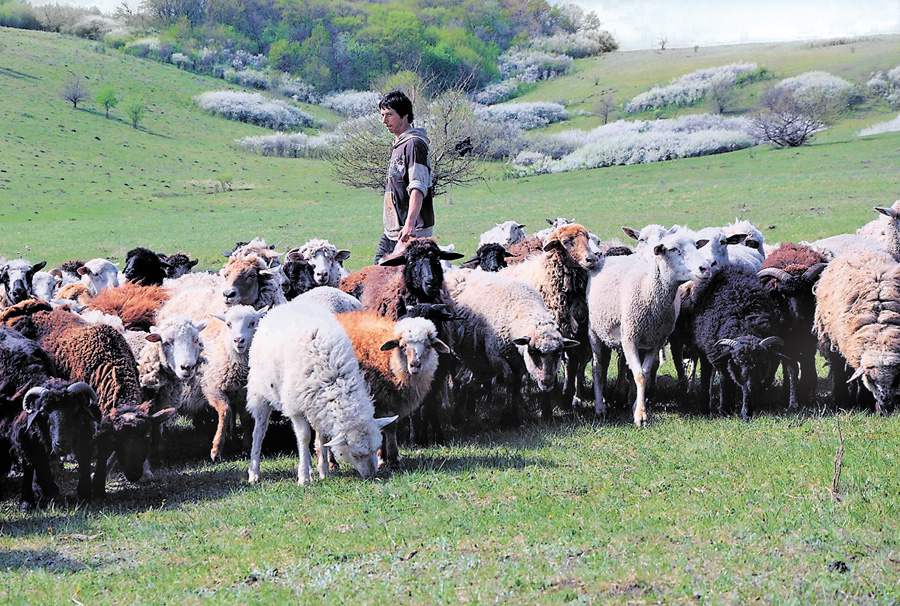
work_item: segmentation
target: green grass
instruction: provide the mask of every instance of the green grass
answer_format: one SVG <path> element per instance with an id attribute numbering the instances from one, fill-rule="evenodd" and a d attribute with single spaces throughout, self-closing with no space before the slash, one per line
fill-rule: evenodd
<path id="1" fill-rule="evenodd" d="M 209 443 L 182 423 L 174 427 L 168 459 L 155 467 L 159 480 L 139 487 L 116 479 L 106 502 L 89 506 L 61 503 L 25 513 L 16 507 L 17 477 L 7 482 L 0 508 L 0 599 L 4 604 L 77 603 L 516 603 L 895 603 L 900 600 L 898 526 L 900 415 L 820 414 L 829 395 L 823 387 L 815 409 L 784 416 L 770 404 L 752 423 L 695 417 L 684 397 L 672 397 L 665 366 L 649 429 L 636 430 L 624 410 L 607 426 L 582 417 L 508 432 L 456 429 L 451 445 L 404 452 L 402 469 L 368 483 L 345 470 L 304 490 L 295 486 L 296 457 L 265 458 L 260 486 L 246 485 L 246 460 L 205 464 Z M 120 262 L 129 248 L 141 245 L 167 252 L 185 250 L 213 269 L 233 242 L 259 235 L 286 248 L 320 236 L 354 252 L 347 266 L 355 269 L 369 262 L 380 233 L 381 195 L 339 186 L 324 162 L 246 156 L 229 147 L 234 138 L 264 131 L 202 113 L 190 101 L 200 92 L 225 88 L 225 83 L 97 48 L 93 43 L 45 33 L 0 29 L 0 255 L 58 262 L 104 256 Z M 547 217 L 572 216 L 604 237 L 618 236 L 620 226 L 659 223 L 718 224 L 743 215 L 762 227 L 769 241 L 812 239 L 854 229 L 875 216 L 870 207 L 895 201 L 900 170 L 900 134 L 856 138 L 858 128 L 894 116 L 872 106 L 846 118 L 807 147 L 791 150 L 756 149 L 698 159 L 505 180 L 502 165 L 487 165 L 488 180 L 438 200 L 438 240 L 473 253 L 479 234 L 494 223 L 514 218 L 537 230 Z M 593 90 L 614 87 L 618 101 L 697 68 L 753 60 L 783 77 L 818 68 L 864 83 L 871 71 L 900 64 L 896 36 L 839 46 L 769 45 L 613 54 L 577 62 L 575 75 L 535 87 L 527 99 L 587 101 Z M 92 102 L 75 111 L 57 95 L 71 71 L 86 77 L 95 94 L 101 82 L 112 82 L 119 97 L 141 96 L 151 109 L 138 131 L 115 108 L 109 121 Z M 839 424 L 846 439 L 839 493 L 831 494 Z M 234 191 L 220 191 L 216 178 L 231 175 Z M 321 120 L 334 120 L 328 112 L 312 109 Z M 71 468 L 63 492 L 73 493 Z"/>

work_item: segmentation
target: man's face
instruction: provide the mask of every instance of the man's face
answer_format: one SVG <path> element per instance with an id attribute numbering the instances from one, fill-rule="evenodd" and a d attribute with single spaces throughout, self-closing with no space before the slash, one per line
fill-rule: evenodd
<path id="1" fill-rule="evenodd" d="M 410 126 L 406 116 L 400 117 L 394 109 L 389 108 L 385 108 L 380 110 L 382 118 L 382 122 L 390 133 L 397 136 L 408 130 Z"/>

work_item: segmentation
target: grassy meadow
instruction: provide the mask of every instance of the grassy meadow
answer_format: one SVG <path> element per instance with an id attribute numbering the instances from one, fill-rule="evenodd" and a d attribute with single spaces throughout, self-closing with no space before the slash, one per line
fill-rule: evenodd
<path id="1" fill-rule="evenodd" d="M 664 367 L 648 429 L 631 427 L 624 405 L 607 425 L 582 415 L 545 425 L 533 420 L 516 431 L 484 431 L 475 423 L 452 430 L 449 445 L 401 452 L 401 468 L 367 483 L 346 469 L 303 490 L 296 487 L 296 456 L 265 457 L 260 486 L 246 484 L 246 459 L 207 463 L 208 445 L 183 421 L 171 429 L 167 458 L 154 466 L 158 480 L 141 486 L 114 479 L 106 502 L 85 505 L 62 501 L 31 512 L 17 508 L 18 477 L 5 481 L 0 508 L 0 602 L 5 604 L 464 603 L 592 604 L 609 603 L 803 604 L 820 603 L 894 604 L 900 601 L 900 475 L 900 417 L 830 410 L 827 383 L 822 379 L 814 407 L 784 415 L 772 398 L 753 422 L 701 418 L 675 389 Z M 346 265 L 354 270 L 370 262 L 380 231 L 381 194 L 339 186 L 323 161 L 258 157 L 234 151 L 231 140 L 264 131 L 203 113 L 191 103 L 196 94 L 230 85 L 63 36 L 0 28 L 0 256 L 59 262 L 103 256 L 117 262 L 134 246 L 189 253 L 211 270 L 235 241 L 261 236 L 283 249 L 320 236 L 354 252 Z M 900 196 L 900 133 L 857 138 L 858 129 L 897 115 L 870 102 L 801 149 L 776 150 L 763 146 L 720 156 L 505 180 L 503 164 L 485 165 L 486 181 L 437 200 L 437 238 L 465 253 L 473 253 L 480 233 L 495 223 L 513 218 L 536 230 L 558 214 L 576 219 L 603 237 L 620 236 L 620 226 L 675 222 L 698 226 L 750 218 L 772 242 L 814 239 L 854 229 L 875 217 L 872 205 L 889 205 Z M 538 86 L 526 100 L 566 100 L 574 108 L 589 109 L 596 91 L 612 90 L 618 102 L 698 68 L 753 61 L 784 78 L 815 68 L 864 84 L 871 72 L 900 65 L 900 35 L 829 44 L 758 45 L 618 53 L 577 61 L 574 74 Z M 58 95 L 70 73 L 84 76 L 94 95 L 103 83 L 112 83 L 121 99 L 142 98 L 150 111 L 136 130 L 128 123 L 120 106 L 108 118 L 93 99 L 75 109 Z M 587 128 L 600 124 L 595 117 L 575 117 L 571 125 Z M 338 119 L 325 109 L 308 107 L 326 125 Z M 71 468 L 62 492 L 74 493 Z M 746 91 L 748 105 L 766 83 Z"/>

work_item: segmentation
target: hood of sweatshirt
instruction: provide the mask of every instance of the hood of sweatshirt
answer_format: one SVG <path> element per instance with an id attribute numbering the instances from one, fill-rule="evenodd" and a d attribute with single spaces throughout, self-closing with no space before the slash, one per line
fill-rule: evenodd
<path id="1" fill-rule="evenodd" d="M 403 144 L 413 137 L 421 138 L 427 145 L 430 145 L 425 129 L 421 128 L 410 128 L 410 129 L 401 134 L 396 143 L 392 146 L 395 148 Z"/>

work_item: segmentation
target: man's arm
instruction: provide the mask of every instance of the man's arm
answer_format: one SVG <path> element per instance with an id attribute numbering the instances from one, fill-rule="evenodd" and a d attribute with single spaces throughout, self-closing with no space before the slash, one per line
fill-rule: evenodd
<path id="1" fill-rule="evenodd" d="M 422 206 L 424 195 L 422 191 L 418 189 L 412 189 L 410 192 L 410 201 L 406 221 L 400 232 L 399 237 L 399 242 L 406 242 L 411 238 L 415 237 L 415 226 L 419 216 Z"/>

